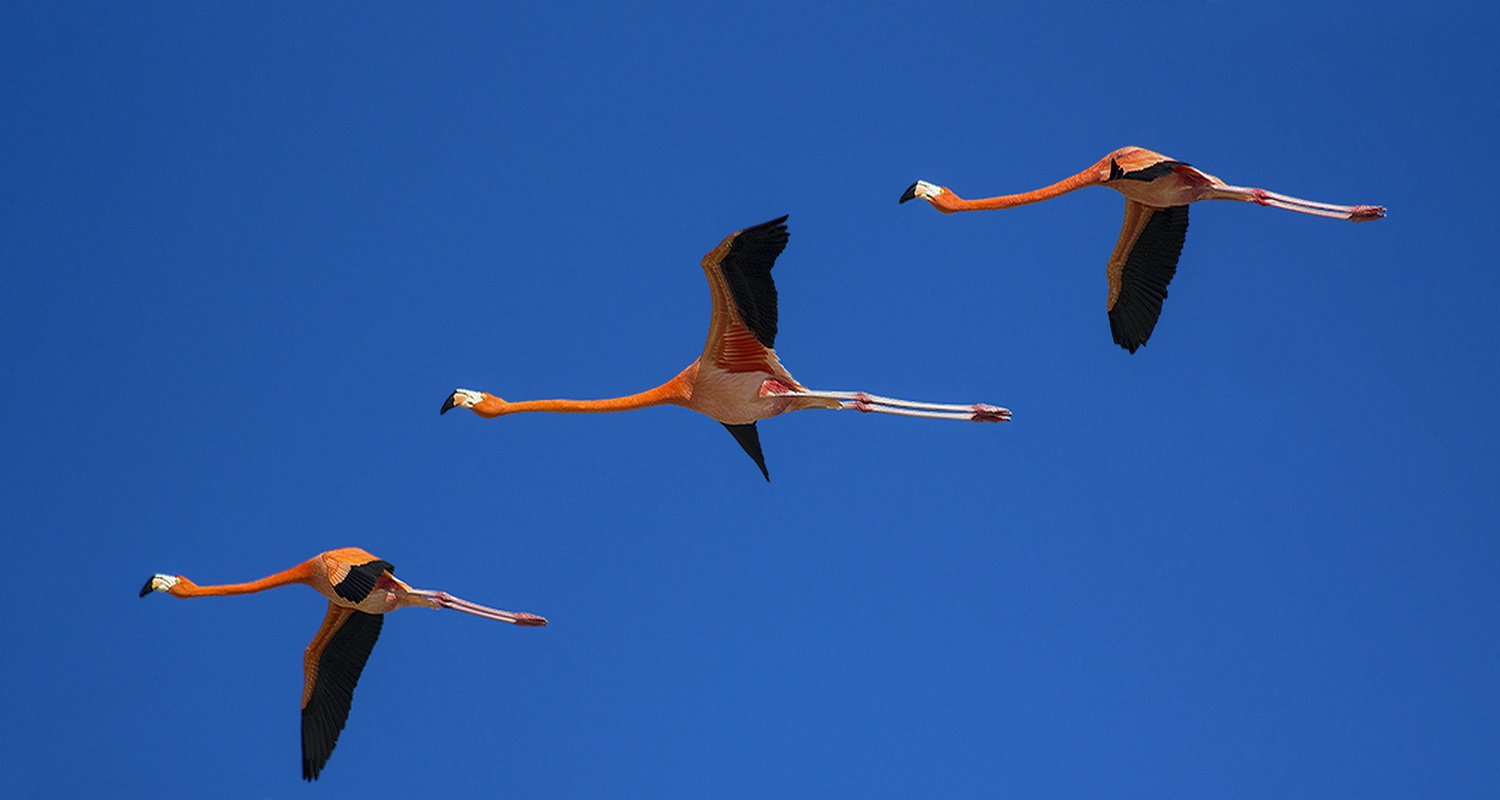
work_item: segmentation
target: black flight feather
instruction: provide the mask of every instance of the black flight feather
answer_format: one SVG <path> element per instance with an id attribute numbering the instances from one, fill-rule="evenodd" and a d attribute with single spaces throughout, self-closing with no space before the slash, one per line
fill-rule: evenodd
<path id="1" fill-rule="evenodd" d="M 316 780 L 331 755 L 349 714 L 353 692 L 382 628 L 384 616 L 351 611 L 349 616 L 328 641 L 319 658 L 317 675 L 309 700 L 302 710 L 302 746 L 303 778 L 309 781 Z"/>
<path id="2" fill-rule="evenodd" d="M 730 432 L 745 451 L 755 462 L 762 472 L 765 478 L 769 483 L 769 474 L 764 459 L 755 423 L 736 425 L 721 423 Z"/>
<path id="3" fill-rule="evenodd" d="M 1148 182 L 1172 173 L 1179 166 L 1189 166 L 1182 162 L 1170 160 L 1165 160 L 1142 169 L 1128 172 L 1123 171 L 1116 161 L 1112 160 L 1109 180 L 1121 179 Z"/>
<path id="4" fill-rule="evenodd" d="M 786 224 L 787 216 L 740 231 L 734 238 L 727 253 L 722 259 L 719 266 L 729 287 L 732 299 L 742 321 L 762 345 L 769 348 L 774 347 L 778 321 L 777 292 L 770 273 L 776 259 L 786 246 L 789 236 Z"/>
<path id="5" fill-rule="evenodd" d="M 342 598 L 353 603 L 361 603 L 373 590 L 382 572 L 388 571 L 394 574 L 394 568 L 389 562 L 382 560 L 375 560 L 367 563 L 351 567 L 343 580 L 333 586 L 335 593 Z"/>
<path id="6" fill-rule="evenodd" d="M 1160 315 L 1163 301 L 1167 296 L 1167 286 L 1174 276 L 1188 226 L 1188 205 L 1153 210 L 1121 269 L 1119 293 L 1108 313 L 1111 330 L 1115 342 L 1132 353 L 1147 342 Z"/>

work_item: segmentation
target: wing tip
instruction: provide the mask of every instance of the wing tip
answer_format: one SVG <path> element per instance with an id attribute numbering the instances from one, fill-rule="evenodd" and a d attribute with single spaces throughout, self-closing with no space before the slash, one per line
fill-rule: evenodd
<path id="1" fill-rule="evenodd" d="M 789 238 L 789 231 L 787 223 L 790 214 L 785 214 L 775 219 L 748 227 L 736 232 L 733 238 L 739 239 L 747 234 L 754 236 L 758 234 L 785 237 Z"/>
<path id="2" fill-rule="evenodd" d="M 730 433 L 757 465 L 766 481 L 770 482 L 769 472 L 764 459 L 758 435 L 756 424 L 752 423 L 737 425 L 726 423 L 721 423 Z"/>

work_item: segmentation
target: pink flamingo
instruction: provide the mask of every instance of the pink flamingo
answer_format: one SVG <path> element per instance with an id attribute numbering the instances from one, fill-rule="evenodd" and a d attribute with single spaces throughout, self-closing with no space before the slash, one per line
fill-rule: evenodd
<path id="1" fill-rule="evenodd" d="M 724 425 L 769 480 L 755 422 L 778 414 L 807 408 L 846 409 L 906 416 L 986 422 L 1007 422 L 1012 415 L 1007 409 L 983 404 L 958 405 L 926 403 L 871 395 L 861 392 L 809 390 L 795 380 L 780 362 L 773 348 L 778 323 L 777 294 L 770 272 L 789 237 L 784 217 L 732 233 L 701 261 L 709 283 L 713 308 L 708 338 L 702 355 L 667 383 L 637 394 L 601 400 L 544 400 L 509 402 L 485 392 L 457 388 L 443 403 L 440 414 L 461 406 L 486 419 L 519 412 L 599 413 L 630 410 L 666 404 L 679 405 L 707 415 Z"/>
<path id="2" fill-rule="evenodd" d="M 1237 200 L 1324 217 L 1362 222 L 1383 218 L 1387 212 L 1380 206 L 1340 206 L 1303 200 L 1259 189 L 1229 185 L 1209 174 L 1155 152 L 1136 147 L 1125 147 L 1113 152 L 1088 169 L 1048 187 L 1029 192 L 974 200 L 962 200 L 949 189 L 919 180 L 906 190 L 899 203 L 919 197 L 943 213 L 1008 208 L 1050 199 L 1087 186 L 1105 185 L 1126 195 L 1125 222 L 1107 266 L 1108 287 L 1107 310 L 1114 341 L 1132 353 L 1146 343 L 1156 325 L 1170 280 L 1174 276 L 1188 225 L 1188 204 L 1205 200 Z"/>
<path id="3" fill-rule="evenodd" d="M 294 583 L 307 584 L 330 600 L 326 617 L 304 655 L 305 680 L 301 716 L 304 780 L 316 780 L 332 752 L 350 711 L 353 691 L 382 628 L 384 614 L 403 607 L 448 608 L 521 626 L 545 626 L 548 621 L 537 615 L 501 611 L 464 600 L 440 591 L 416 589 L 393 577 L 393 565 L 357 548 L 342 548 L 325 552 L 292 568 L 249 583 L 224 585 L 200 586 L 182 576 L 154 574 L 140 591 L 141 598 L 155 591 L 181 598 L 248 594 Z"/>

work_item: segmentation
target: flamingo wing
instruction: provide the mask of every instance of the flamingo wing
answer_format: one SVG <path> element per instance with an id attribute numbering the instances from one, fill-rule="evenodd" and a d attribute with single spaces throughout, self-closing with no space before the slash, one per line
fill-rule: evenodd
<path id="1" fill-rule="evenodd" d="M 309 781 L 316 780 L 331 754 L 350 711 L 354 689 L 382 628 L 383 616 L 362 612 L 330 603 L 325 620 L 304 654 L 305 682 L 301 716 L 301 734 L 303 758 L 303 778 Z"/>
<path id="2" fill-rule="evenodd" d="M 1125 218 L 1119 238 L 1107 266 L 1109 293 L 1107 307 L 1111 330 L 1115 342 L 1132 353 L 1147 342 L 1158 320 L 1169 283 L 1174 276 L 1188 226 L 1188 205 L 1155 208 L 1127 199 Z"/>
<path id="3" fill-rule="evenodd" d="M 737 424 L 721 423 L 728 430 L 761 470 L 765 479 L 769 482 L 769 474 L 764 458 L 755 422 L 747 424 Z"/>
<path id="4" fill-rule="evenodd" d="M 374 589 L 382 573 L 387 572 L 394 573 L 394 567 L 388 562 L 377 558 L 367 562 L 355 564 L 338 563 L 335 569 L 330 569 L 330 579 L 334 592 L 340 597 L 356 604 L 365 600 Z"/>
<path id="5" fill-rule="evenodd" d="M 770 371 L 775 358 L 771 351 L 776 336 L 778 319 L 777 292 L 770 273 L 776 259 L 786 246 L 789 236 L 784 217 L 733 233 L 703 259 L 702 266 L 709 283 L 713 308 L 709 334 L 703 356 L 704 362 L 729 372 Z"/>
<path id="6" fill-rule="evenodd" d="M 1169 159 L 1148 151 L 1143 151 L 1153 158 L 1150 162 L 1144 165 L 1137 164 L 1134 168 L 1128 171 L 1120 166 L 1119 159 L 1111 159 L 1110 166 L 1110 174 L 1107 180 L 1132 180 L 1150 183 L 1158 178 L 1173 174 L 1177 168 L 1189 166 L 1181 162 Z"/>

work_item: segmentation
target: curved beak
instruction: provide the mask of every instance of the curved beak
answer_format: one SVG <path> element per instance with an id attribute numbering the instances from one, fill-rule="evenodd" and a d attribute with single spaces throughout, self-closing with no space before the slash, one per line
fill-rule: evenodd
<path id="1" fill-rule="evenodd" d="M 447 397 L 440 410 L 440 415 L 446 414 L 450 410 L 456 407 L 455 399 L 458 395 L 458 393 L 454 392 Z"/>
<path id="2" fill-rule="evenodd" d="M 153 592 L 154 575 L 150 578 L 148 578 L 140 592 L 139 596 L 143 598 Z"/>
<path id="3" fill-rule="evenodd" d="M 920 180 L 912 184 L 901 196 L 897 204 L 903 204 L 906 202 L 916 198 L 916 190 Z"/>

